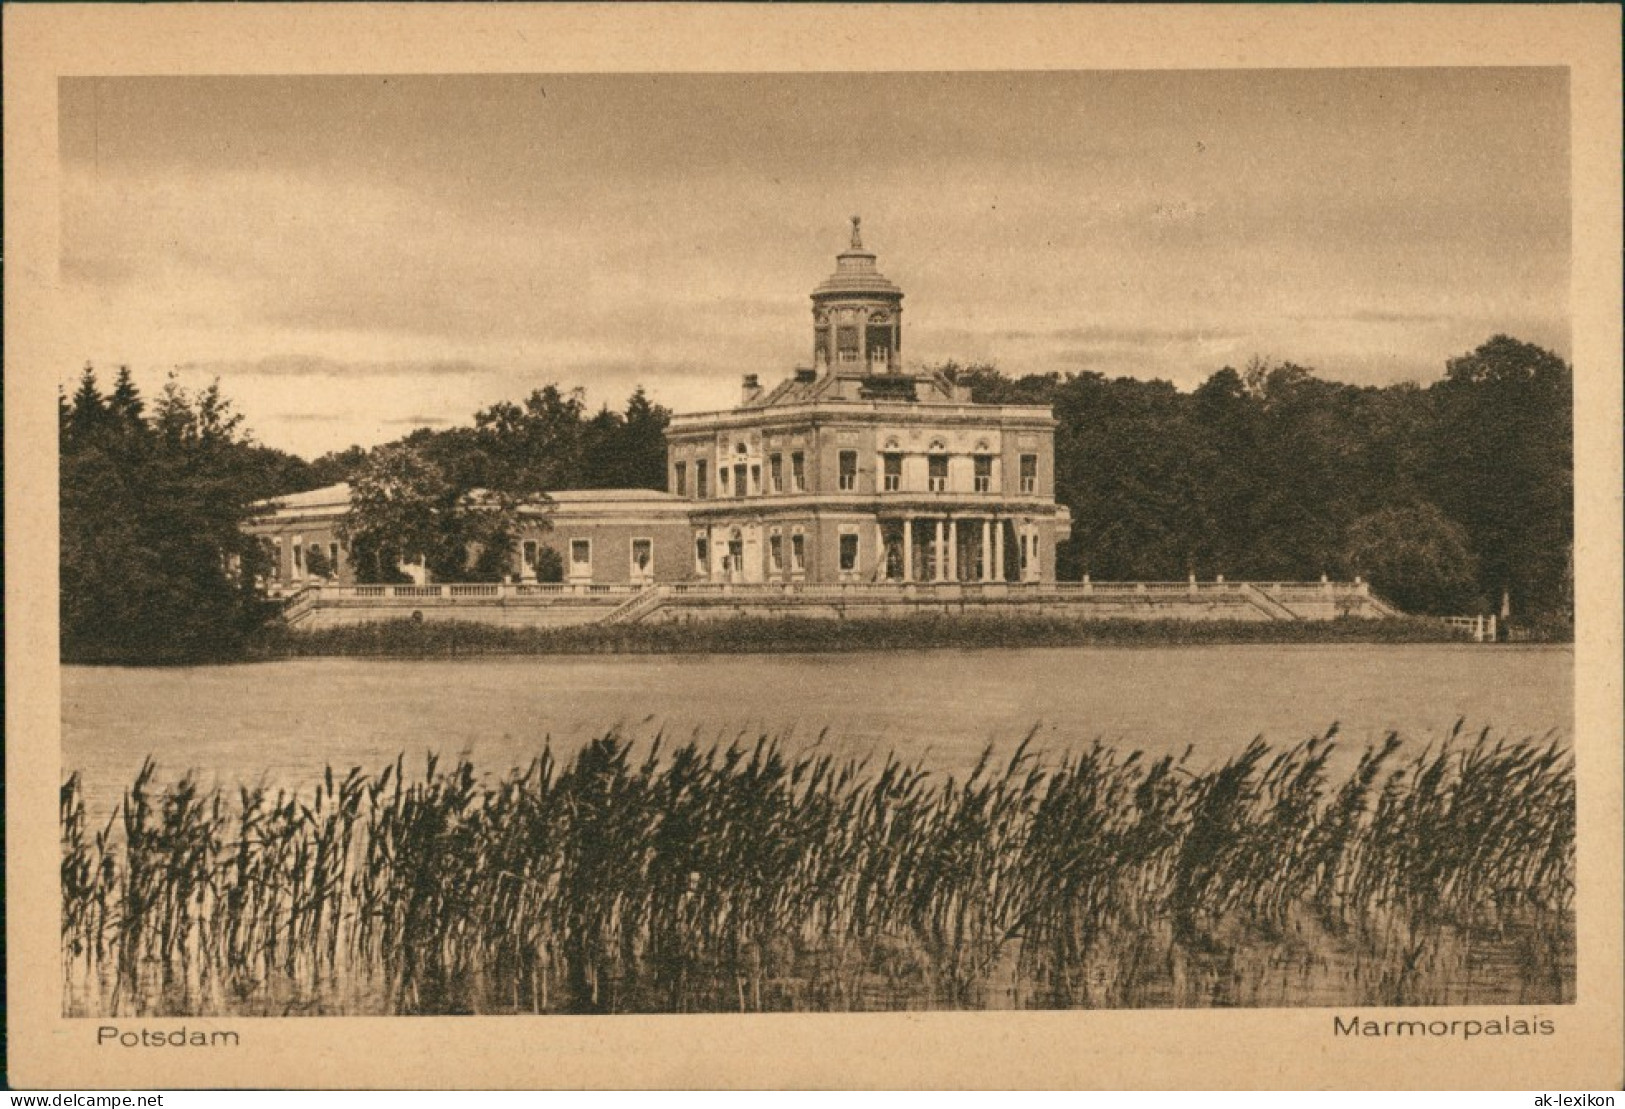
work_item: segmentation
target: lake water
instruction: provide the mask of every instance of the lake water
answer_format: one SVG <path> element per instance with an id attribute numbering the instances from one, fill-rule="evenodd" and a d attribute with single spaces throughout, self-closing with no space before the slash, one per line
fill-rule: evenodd
<path id="1" fill-rule="evenodd" d="M 546 657 L 435 661 L 315 660 L 174 669 L 64 668 L 62 772 L 81 772 L 91 813 L 107 813 L 148 754 L 166 779 L 191 768 L 208 784 L 265 783 L 302 789 L 328 766 L 377 770 L 404 751 L 411 766 L 431 749 L 449 757 L 467 751 L 482 770 L 497 773 L 530 761 L 546 741 L 565 754 L 616 725 L 638 737 L 723 739 L 777 732 L 799 747 L 823 740 L 845 755 L 899 753 L 943 771 L 967 770 L 990 741 L 1007 751 L 1034 728 L 1039 750 L 1058 754 L 1099 741 L 1155 753 L 1192 752 L 1199 765 L 1223 760 L 1258 734 L 1285 746 L 1339 724 L 1349 765 L 1356 751 L 1396 729 L 1414 752 L 1448 734 L 1457 720 L 1513 738 L 1572 733 L 1573 651 L 1567 646 L 1389 645 L 1385 644 L 888 652 L 813 655 Z"/>
<path id="2" fill-rule="evenodd" d="M 530 761 L 547 742 L 562 756 L 615 727 L 642 741 L 657 735 L 714 742 L 776 733 L 795 749 L 822 742 L 843 756 L 898 755 L 944 773 L 964 773 L 990 742 L 1007 753 L 1028 733 L 1053 757 L 1097 742 L 1158 754 L 1190 751 L 1194 771 L 1222 762 L 1259 735 L 1287 747 L 1338 724 L 1344 740 L 1328 773 L 1336 781 L 1363 749 L 1397 730 L 1413 754 L 1448 735 L 1458 722 L 1508 738 L 1571 737 L 1573 656 L 1568 647 L 1338 645 L 887 652 L 812 655 L 556 657 L 415 662 L 330 659 L 184 669 L 67 668 L 63 676 L 63 767 L 82 774 L 93 827 L 105 821 L 146 756 L 156 758 L 164 780 L 194 769 L 206 785 L 256 784 L 308 790 L 327 766 L 377 771 L 403 753 L 420 774 L 425 752 L 469 756 L 492 777 Z M 972 997 L 947 996 L 921 935 L 888 933 L 851 946 L 839 936 L 772 935 L 724 967 L 697 961 L 682 1008 L 864 1008 L 1557 1003 L 1574 997 L 1573 921 L 1553 914 L 1499 917 L 1482 928 L 1434 927 L 1417 948 L 1412 919 L 1377 914 L 1357 929 L 1330 929 L 1302 905 L 1288 926 L 1250 932 L 1229 918 L 1182 939 L 1169 919 L 1112 926 L 1056 964 L 1064 973 L 1047 977 L 1024 968 L 1025 940 L 1008 942 Z M 226 962 L 217 948 L 205 952 L 217 972 L 193 982 L 198 965 L 135 959 L 126 967 L 69 958 L 65 1011 L 78 1015 L 556 1011 L 598 992 L 548 980 L 553 961 L 574 949 L 535 941 L 524 974 L 498 959 L 476 973 L 397 981 L 397 967 L 349 948 L 339 971 Z M 675 1003 L 660 992 L 637 994 L 635 975 L 615 1007 L 664 1011 Z M 352 902 L 333 920 L 373 920 Z M 86 914 L 99 895 L 74 903 Z"/>

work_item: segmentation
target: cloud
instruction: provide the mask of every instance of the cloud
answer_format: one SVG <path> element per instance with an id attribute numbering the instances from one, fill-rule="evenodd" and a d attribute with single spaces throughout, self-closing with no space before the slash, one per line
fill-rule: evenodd
<path id="1" fill-rule="evenodd" d="M 810 351 L 807 292 L 833 269 L 848 212 L 862 212 L 865 240 L 907 294 L 904 351 L 910 362 L 990 361 L 1013 374 L 1075 368 L 1192 381 L 1258 351 L 1382 381 L 1400 361 L 1433 368 L 1495 331 L 1566 345 L 1569 280 L 1566 85 L 1558 75 L 1463 70 L 761 77 L 547 77 L 500 78 L 124 80 L 64 90 L 61 317 L 75 322 L 50 338 L 47 359 L 69 381 L 83 363 L 132 364 L 145 382 L 176 366 L 190 377 L 216 376 L 266 438 L 306 452 L 394 436 L 403 423 L 456 419 L 549 382 L 589 388 L 589 404 L 619 407 L 635 385 L 678 412 L 722 407 L 736 400 L 740 372 L 777 380 Z M 831 159 L 860 135 L 863 156 Z"/>
<path id="2" fill-rule="evenodd" d="M 347 414 L 327 412 L 295 411 L 275 413 L 271 414 L 271 418 L 277 421 L 290 424 L 327 424 L 348 422 L 350 418 Z"/>
<path id="3" fill-rule="evenodd" d="M 470 376 L 489 375 L 497 372 L 494 367 L 463 360 L 396 361 L 392 362 L 350 361 L 315 355 L 280 354 L 247 361 L 231 360 L 189 362 L 178 364 L 177 369 L 191 373 L 238 377 L 264 377 L 281 379 L 318 378 L 348 379 L 361 378 Z"/>
<path id="4" fill-rule="evenodd" d="M 1241 338 L 1243 333 L 1235 329 L 1216 327 L 1173 327 L 1152 325 L 1124 326 L 1100 325 L 1085 325 L 1058 329 L 1031 336 L 1051 341 L 1091 343 L 1106 346 L 1152 343 L 1196 343 Z"/>
<path id="5" fill-rule="evenodd" d="M 1303 313 L 1295 314 L 1289 318 L 1305 321 L 1347 322 L 1373 324 L 1417 323 L 1422 324 L 1433 324 L 1447 321 L 1451 317 L 1435 312 L 1410 312 L 1386 309 L 1364 309 L 1342 313 Z"/>
<path id="6" fill-rule="evenodd" d="M 1206 203 L 1183 200 L 1170 200 L 1155 203 L 1150 207 L 1149 218 L 1153 223 L 1172 224 L 1190 223 L 1207 216 L 1212 206 Z"/>

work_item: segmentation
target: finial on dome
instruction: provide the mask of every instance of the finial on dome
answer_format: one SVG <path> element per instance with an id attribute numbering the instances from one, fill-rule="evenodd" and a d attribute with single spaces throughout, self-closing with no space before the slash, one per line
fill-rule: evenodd
<path id="1" fill-rule="evenodd" d="M 852 227 L 851 246 L 851 250 L 862 250 L 860 229 L 861 217 L 858 215 L 852 215 L 851 220 Z"/>

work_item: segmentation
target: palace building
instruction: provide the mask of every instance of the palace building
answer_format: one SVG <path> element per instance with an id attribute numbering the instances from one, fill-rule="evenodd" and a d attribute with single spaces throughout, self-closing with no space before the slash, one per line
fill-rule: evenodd
<path id="1" fill-rule="evenodd" d="M 1070 513 L 1054 500 L 1053 416 L 1046 406 L 974 404 L 966 390 L 937 374 L 903 368 L 903 290 L 878 272 L 875 254 L 864 248 L 855 216 L 848 249 L 837 255 L 836 271 L 812 291 L 812 361 L 769 389 L 755 373 L 744 375 L 740 403 L 729 410 L 674 416 L 667 432 L 667 490 L 552 491 L 550 506 L 528 511 L 512 569 L 516 581 L 536 580 L 543 547 L 557 551 L 565 583 L 619 585 L 694 582 L 771 583 L 895 583 L 1054 582 L 1056 548 L 1069 536 Z M 348 509 L 348 487 L 336 486 L 269 501 L 267 514 L 252 529 L 273 543 L 282 586 L 323 578 L 347 584 L 354 580 L 337 529 Z"/>

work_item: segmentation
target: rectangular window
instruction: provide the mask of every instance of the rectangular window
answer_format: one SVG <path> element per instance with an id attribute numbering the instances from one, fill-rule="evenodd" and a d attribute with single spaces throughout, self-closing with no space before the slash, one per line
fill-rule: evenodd
<path id="1" fill-rule="evenodd" d="M 761 469 L 760 464 L 752 464 L 750 470 L 751 492 L 754 494 L 760 494 L 761 490 Z"/>
<path id="2" fill-rule="evenodd" d="M 805 457 L 803 452 L 798 451 L 791 454 L 791 487 L 794 492 L 805 492 L 806 488 L 805 477 Z"/>
<path id="3" fill-rule="evenodd" d="M 695 572 L 700 575 L 705 575 L 709 573 L 709 549 L 708 538 L 704 533 L 695 535 Z"/>
<path id="4" fill-rule="evenodd" d="M 899 491 L 901 487 L 902 465 L 902 454 L 888 453 L 883 456 L 884 486 L 884 491 L 891 492 Z"/>
<path id="5" fill-rule="evenodd" d="M 739 464 L 734 467 L 734 496 L 743 497 L 747 492 L 747 465 Z"/>
<path id="6" fill-rule="evenodd" d="M 1022 454 L 1020 458 L 1020 492 L 1024 494 L 1031 494 L 1036 492 L 1037 473 L 1037 456 L 1032 454 Z"/>
<path id="7" fill-rule="evenodd" d="M 524 568 L 528 570 L 535 567 L 537 559 L 537 542 L 533 540 L 525 540 L 522 546 L 522 559 Z"/>
<path id="8" fill-rule="evenodd" d="M 336 542 L 330 542 L 328 547 L 329 557 L 329 572 L 332 576 L 337 577 L 339 566 L 339 544 Z"/>
<path id="9" fill-rule="evenodd" d="M 987 493 L 991 491 L 992 483 L 992 457 L 987 455 L 977 455 L 974 459 L 974 490 L 978 493 Z"/>
<path id="10" fill-rule="evenodd" d="M 845 363 L 856 363 L 859 359 L 859 332 L 857 326 L 837 326 L 838 361 Z"/>
<path id="11" fill-rule="evenodd" d="M 769 484 L 771 493 L 777 494 L 783 492 L 782 455 L 777 453 L 770 456 L 769 461 Z"/>
<path id="12" fill-rule="evenodd" d="M 701 499 L 709 498 L 707 464 L 706 460 L 695 460 L 695 476 L 696 498 Z"/>
<path id="13" fill-rule="evenodd" d="M 731 471 L 727 465 L 719 466 L 718 473 L 719 495 L 725 497 L 731 495 L 730 489 Z"/>
<path id="14" fill-rule="evenodd" d="M 282 554 L 283 546 L 281 538 L 272 539 L 271 554 L 271 579 L 280 580 L 282 573 Z"/>
<path id="15" fill-rule="evenodd" d="M 631 540 L 630 557 L 630 569 L 633 580 L 648 580 L 653 575 L 653 555 L 652 540 L 647 538 L 635 538 Z"/>
<path id="16" fill-rule="evenodd" d="M 687 497 L 687 466 L 685 462 L 675 462 L 674 467 L 674 485 L 673 492 L 678 496 Z"/>
<path id="17" fill-rule="evenodd" d="M 292 546 L 292 561 L 293 577 L 303 576 L 303 550 L 301 542 L 295 542 Z"/>
<path id="18" fill-rule="evenodd" d="M 946 455 L 930 455 L 928 462 L 928 489 L 932 492 L 944 492 L 947 488 L 948 466 L 948 459 Z"/>
<path id="19" fill-rule="evenodd" d="M 587 539 L 572 539 L 570 545 L 572 574 L 584 573 L 590 570 L 591 558 L 591 541 Z"/>
<path id="20" fill-rule="evenodd" d="M 769 567 L 771 572 L 778 573 L 782 571 L 782 536 L 776 533 L 769 536 Z"/>
<path id="21" fill-rule="evenodd" d="M 843 491 L 852 491 L 856 489 L 857 479 L 857 452 L 850 450 L 841 450 L 838 457 L 839 473 L 839 489 Z"/>
<path id="22" fill-rule="evenodd" d="M 791 538 L 791 570 L 798 573 L 805 571 L 805 536 L 801 534 L 793 534 Z"/>
<path id="23" fill-rule="evenodd" d="M 840 568 L 841 572 L 851 572 L 857 570 L 858 550 L 858 534 L 842 534 L 839 538 L 839 548 Z"/>

